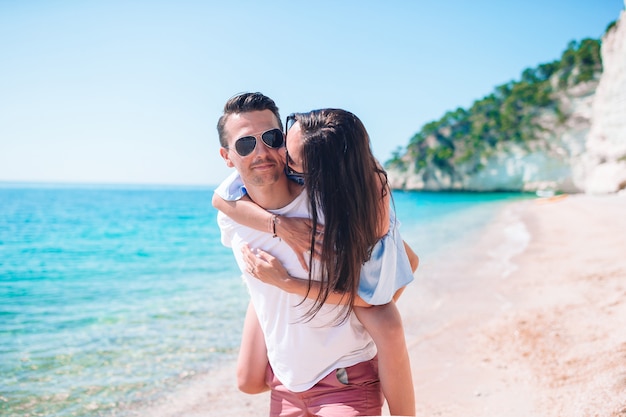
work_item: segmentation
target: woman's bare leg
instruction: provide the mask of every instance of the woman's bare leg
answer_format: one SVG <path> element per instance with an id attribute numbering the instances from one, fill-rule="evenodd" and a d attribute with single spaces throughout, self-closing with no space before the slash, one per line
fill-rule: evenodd
<path id="1" fill-rule="evenodd" d="M 383 305 L 367 307 L 355 307 L 354 310 L 358 318 L 372 337 L 378 349 L 379 375 L 382 389 L 388 404 L 390 415 L 415 416 L 415 397 L 410 364 L 403 327 L 400 315 L 394 302 Z"/>

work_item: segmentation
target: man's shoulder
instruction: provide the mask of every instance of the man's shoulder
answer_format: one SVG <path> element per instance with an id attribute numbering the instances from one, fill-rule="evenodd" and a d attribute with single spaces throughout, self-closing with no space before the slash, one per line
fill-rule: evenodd
<path id="1" fill-rule="evenodd" d="M 235 223 L 234 220 L 222 212 L 218 210 L 217 217 L 217 221 L 218 225 L 222 231 L 226 228 L 228 227 L 230 228 Z"/>

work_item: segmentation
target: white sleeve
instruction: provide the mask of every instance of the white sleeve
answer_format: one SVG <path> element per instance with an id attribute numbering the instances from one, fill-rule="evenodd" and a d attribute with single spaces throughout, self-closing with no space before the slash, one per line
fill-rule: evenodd
<path id="1" fill-rule="evenodd" d="M 236 225 L 234 221 L 230 218 L 221 212 L 218 212 L 217 218 L 217 222 L 221 232 L 221 242 L 224 246 L 228 247 L 232 247 L 232 238 L 236 230 Z"/>

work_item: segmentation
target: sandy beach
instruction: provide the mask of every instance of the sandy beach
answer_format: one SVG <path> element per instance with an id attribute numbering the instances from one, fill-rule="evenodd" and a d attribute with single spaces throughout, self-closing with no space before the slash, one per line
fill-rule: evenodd
<path id="1" fill-rule="evenodd" d="M 626 416 L 626 196 L 589 196 L 577 195 L 559 198 L 526 200 L 508 205 L 486 231 L 463 242 L 452 242 L 448 252 L 422 263 L 416 277 L 399 302 L 404 321 L 414 376 L 418 416 Z M 269 399 L 267 394 L 252 396 L 239 393 L 234 385 L 234 367 L 228 366 L 208 380 L 199 380 L 193 389 L 171 395 L 171 400 L 151 415 L 222 416 L 267 416 Z"/>
<path id="2" fill-rule="evenodd" d="M 424 265 L 422 287 L 430 290 L 418 318 L 409 308 L 403 308 L 413 366 L 418 415 L 465 416 L 626 416 L 626 196 L 569 196 L 565 198 L 541 199 L 512 204 L 505 209 L 494 224 L 463 254 L 465 258 L 443 269 L 440 265 Z M 457 281 L 454 291 L 438 293 L 437 279 Z M 442 322 L 423 333 L 418 320 Z M 407 295 L 420 291 L 418 284 Z"/>

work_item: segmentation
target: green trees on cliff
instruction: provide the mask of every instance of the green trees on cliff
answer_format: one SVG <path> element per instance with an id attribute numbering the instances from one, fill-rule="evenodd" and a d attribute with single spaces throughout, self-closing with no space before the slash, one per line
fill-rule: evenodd
<path id="1" fill-rule="evenodd" d="M 405 155 L 416 162 L 416 169 L 419 170 L 431 164 L 441 169 L 453 170 L 453 165 L 474 160 L 475 169 L 480 169 L 480 157 L 487 155 L 501 142 L 510 141 L 518 143 L 523 146 L 533 140 L 539 127 L 535 119 L 540 112 L 549 109 L 562 118 L 555 93 L 584 82 L 598 78 L 602 70 L 599 40 L 585 39 L 579 42 L 571 41 L 563 53 L 561 59 L 523 70 L 520 81 L 513 81 L 496 87 L 492 93 L 481 99 L 474 102 L 469 109 L 460 108 L 446 113 L 441 119 L 428 123 L 410 139 L 405 152 L 400 149 L 396 150 L 391 159 L 385 164 L 389 168 L 405 169 L 406 160 Z"/>

